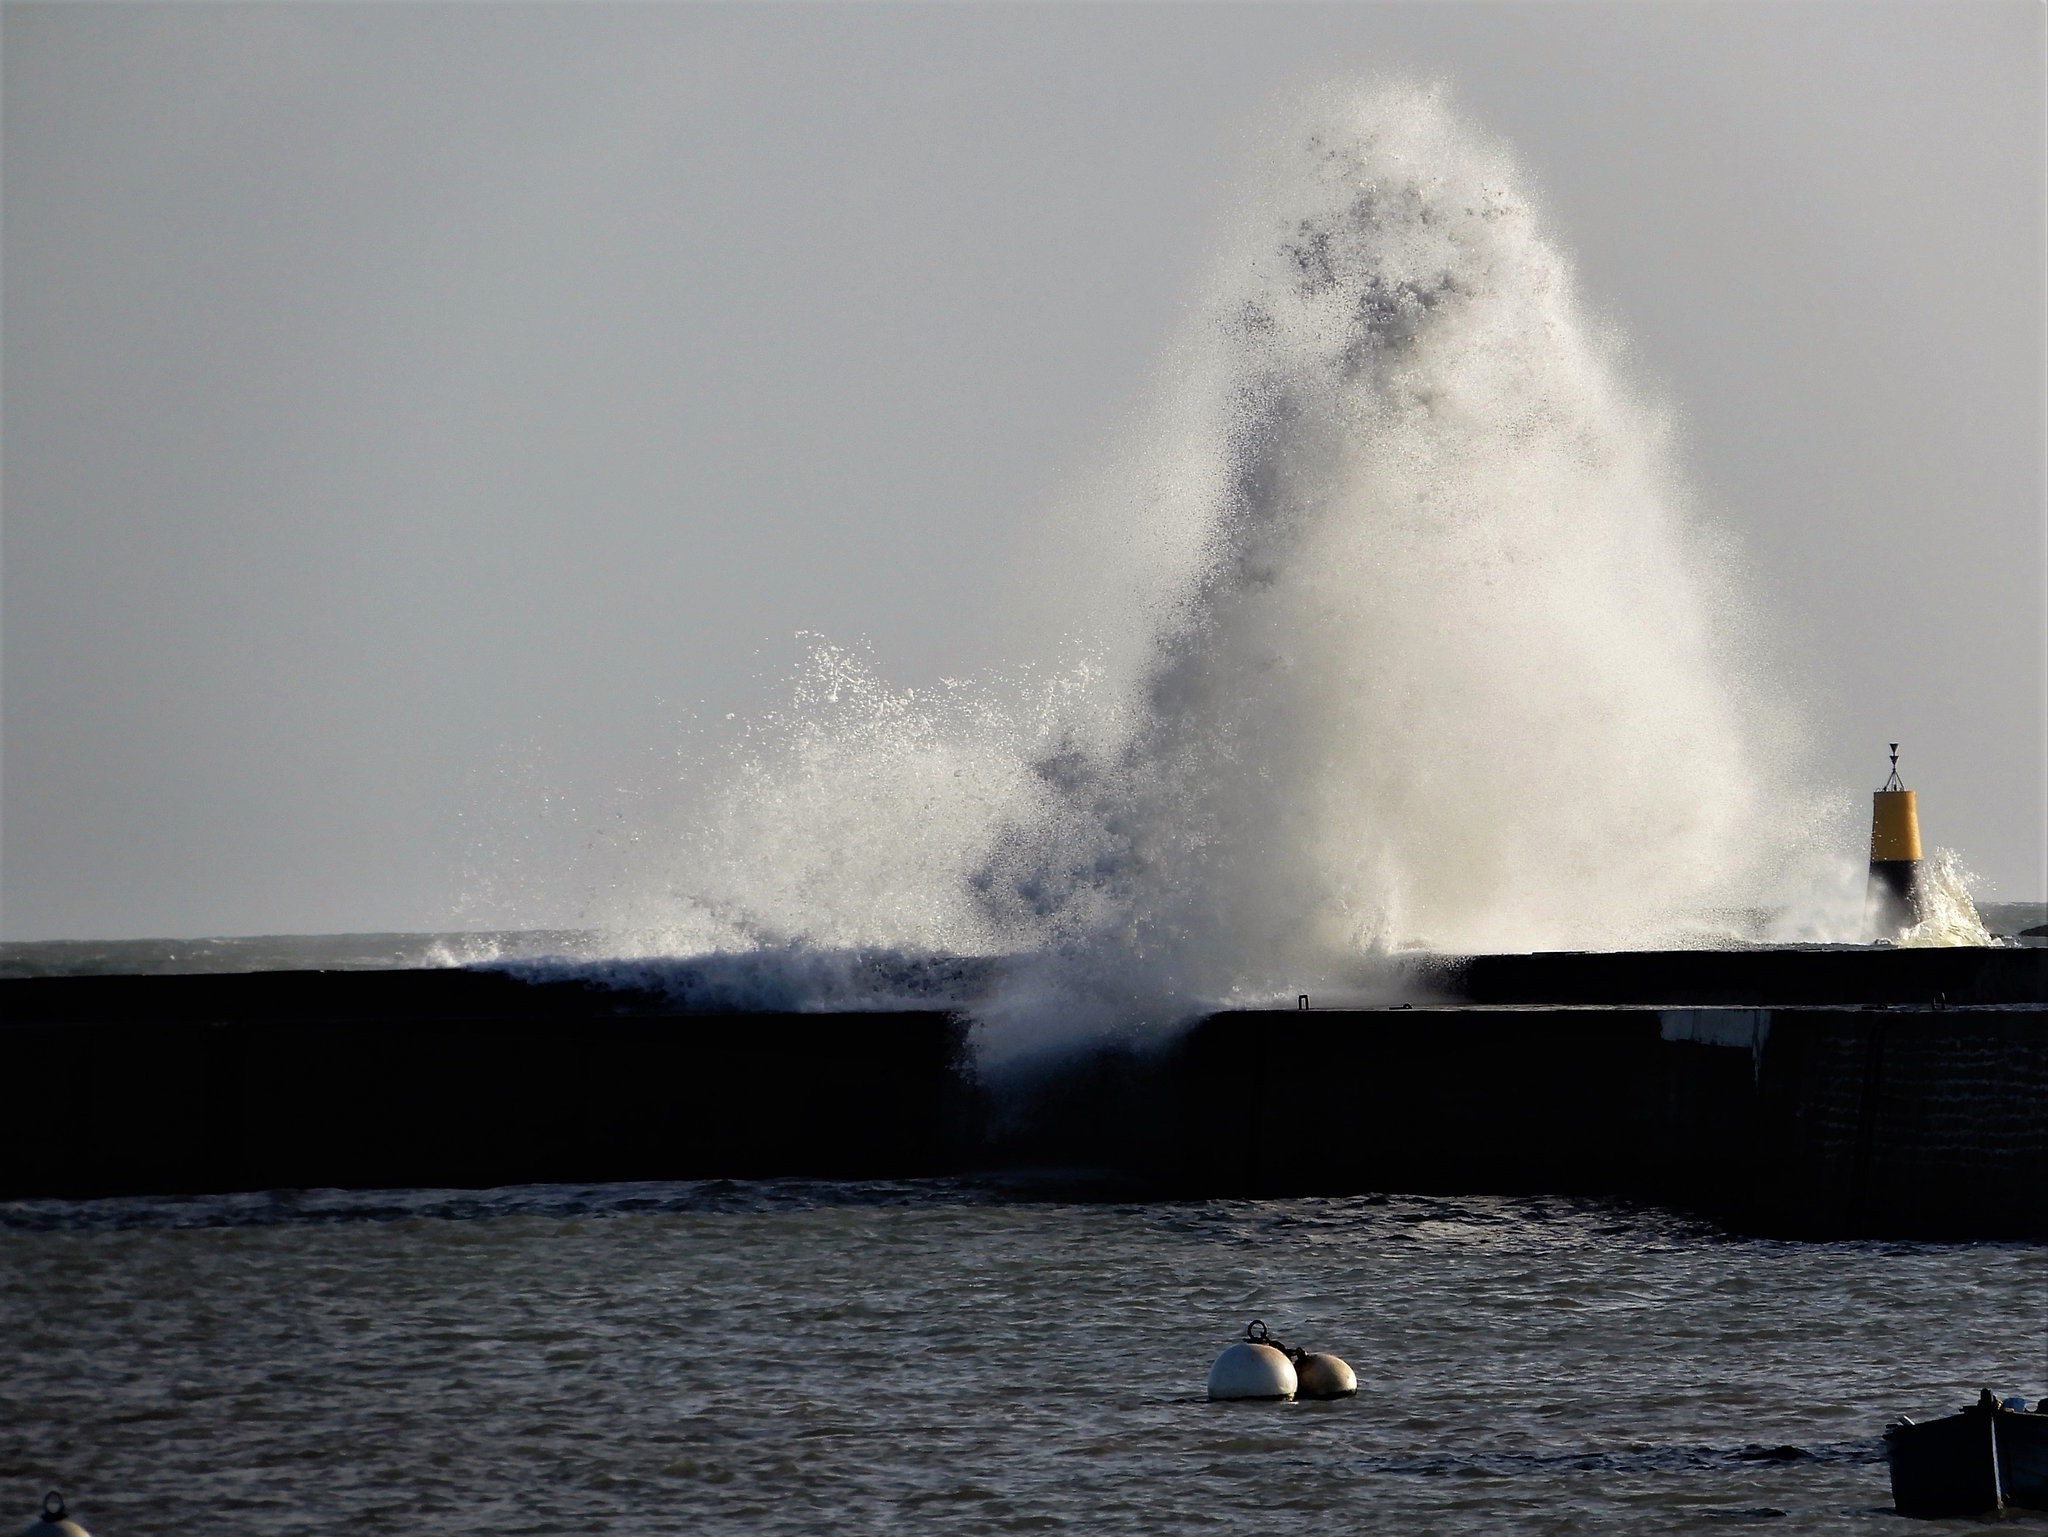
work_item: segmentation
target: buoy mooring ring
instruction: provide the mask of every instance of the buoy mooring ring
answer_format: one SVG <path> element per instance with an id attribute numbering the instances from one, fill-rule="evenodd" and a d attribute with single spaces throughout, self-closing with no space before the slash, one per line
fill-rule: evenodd
<path id="1" fill-rule="evenodd" d="M 41 1507 L 40 1518 L 27 1529 L 23 1537 L 90 1537 L 84 1528 L 68 1518 L 66 1503 L 60 1491 L 52 1490 L 45 1495 Z"/>

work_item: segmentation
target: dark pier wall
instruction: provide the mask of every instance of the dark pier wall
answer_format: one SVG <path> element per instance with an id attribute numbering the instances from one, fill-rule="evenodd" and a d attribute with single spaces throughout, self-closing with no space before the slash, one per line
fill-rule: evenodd
<path id="1" fill-rule="evenodd" d="M 1745 1008 L 1802 1005 L 1852 1007 L 1876 1005 L 2048 1003 L 2048 949 L 1959 947 L 1914 949 L 1836 948 L 1506 954 L 1439 958 L 1418 962 L 1415 980 L 1443 1001 L 1501 1005 L 1715 1006 Z"/>
<path id="2" fill-rule="evenodd" d="M 1035 1082 L 992 1095 L 974 1080 L 964 1024 L 945 1014 L 682 1014 L 662 995 L 462 970 L 0 980 L 0 1073 L 14 1110 L 0 1146 L 0 1197 L 794 1176 L 860 1180 L 1023 1167 L 1087 1169 L 1105 1193 L 1191 1196 L 1414 1191 L 1624 1195 L 1688 1206 L 1748 1230 L 1800 1237 L 2048 1238 L 2048 1021 L 2041 951 L 1862 952 L 1483 957 L 1436 967 L 1434 1006 L 1220 1013 L 1155 1052 L 1103 1049 L 1052 1066 Z"/>
<path id="3" fill-rule="evenodd" d="M 1683 1205 L 1750 1231 L 1801 1237 L 2048 1238 L 2048 1010 L 2010 1005 L 1951 1009 L 1447 1009 L 1238 1013 L 1205 1020 L 1160 1071 L 1174 1086 L 1159 1099 L 1150 1172 L 1193 1193 L 1256 1195 L 1374 1190 L 1619 1195 Z"/>
<path id="4" fill-rule="evenodd" d="M 0 1196 L 159 1193 L 287 1188 L 478 1187 L 523 1183 L 810 1175 L 879 1179 L 939 1173 L 957 1164 L 968 1100 L 962 1026 L 944 1014 L 784 1015 L 675 1014 L 660 997 L 570 984 L 530 985 L 500 974 L 441 971 L 18 980 L 1 982 L 0 1074 L 16 1107 L 0 1159 Z"/>
<path id="5" fill-rule="evenodd" d="M 1823 1226 L 1848 1235 L 2048 1238 L 2048 1009 L 2009 1007 L 1984 1009 L 1775 1013 L 1751 1114 L 1754 1175 L 1742 1195 L 1717 1193 L 1722 1203 L 1754 1211 L 1762 1224 L 1785 1232 Z"/>

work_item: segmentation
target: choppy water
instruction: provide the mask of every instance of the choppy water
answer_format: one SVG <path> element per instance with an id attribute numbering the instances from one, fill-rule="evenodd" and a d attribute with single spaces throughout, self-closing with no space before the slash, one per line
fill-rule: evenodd
<path id="1" fill-rule="evenodd" d="M 1409 1532 L 1702 1531 L 1759 1521 L 1785 1531 L 1896 1530 L 1877 1436 L 1888 1417 L 1955 1408 L 1982 1386 L 2038 1394 L 2048 1314 L 2048 1250 L 2021 1247 L 1803 1246 L 1735 1240 L 1660 1213 L 1605 1204 L 1401 1198 L 1115 1207 L 1004 1203 L 973 1187 L 780 1185 L 535 1188 L 479 1194 L 251 1196 L 197 1202 L 17 1203 L 0 1209 L 0 1509 L 26 1518 L 47 1484 L 61 1485 L 97 1537 L 178 1530 L 317 1532 L 1271 1531 L 1305 1524 Z M 1360 1371 L 1360 1398 L 1335 1404 L 1215 1405 L 1201 1396 L 1208 1361 L 1256 1314 L 1289 1339 L 1344 1354 Z"/>

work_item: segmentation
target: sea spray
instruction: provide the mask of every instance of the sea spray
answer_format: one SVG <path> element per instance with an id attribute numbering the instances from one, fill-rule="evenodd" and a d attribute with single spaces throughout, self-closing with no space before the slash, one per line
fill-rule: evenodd
<path id="1" fill-rule="evenodd" d="M 1727 550 L 1683 483 L 1668 422 L 1631 384 L 1618 338 L 1588 315 L 1507 150 L 1459 120 L 1437 89 L 1332 93 L 1286 133 L 1165 370 L 1154 405 L 1063 531 L 1070 564 L 1048 588 L 1074 640 L 1044 668 L 921 694 L 892 690 L 856 655 L 815 645 L 789 711 L 748 725 L 670 843 L 658 915 L 641 903 L 621 921 L 667 952 L 802 946 L 1018 956 L 977 1008 L 998 1054 L 1079 1029 L 1129 1029 L 1227 1002 L 1384 991 L 1395 951 L 1645 947 L 1736 937 L 1726 914 L 1772 908 L 1840 836 L 1841 805 L 1802 784 L 1798 739 L 1764 678 L 1756 624 Z"/>
<path id="2" fill-rule="evenodd" d="M 1996 944 L 1980 918 L 1969 890 L 1974 879 L 1953 849 L 1938 848 L 1920 865 L 1919 890 L 1922 919 L 1899 936 L 1897 942 L 1902 947 L 1921 948 Z"/>
<path id="3" fill-rule="evenodd" d="M 1792 776 L 1793 743 L 1750 661 L 1752 618 L 1676 470 L 1667 424 L 1629 388 L 1613 338 L 1589 321 L 1506 152 L 1459 122 L 1433 90 L 1334 98 L 1286 146 L 1184 349 L 1153 441 L 1117 514 L 1140 524 L 1147 563 L 1113 612 L 1141 614 L 1149 628 L 1110 740 L 1077 738 L 1036 765 L 1056 808 L 1004 827 L 976 889 L 1006 919 L 1040 926 L 1068 1010 L 1094 994 L 1107 1016 L 1371 984 L 1360 959 L 1395 949 L 1606 948 L 1690 940 L 1778 879 L 1817 813 Z"/>
<path id="4" fill-rule="evenodd" d="M 809 636 L 788 707 L 745 722 L 668 833 L 664 891 L 624 907 L 610 927 L 634 932 L 642 952 L 675 955 L 730 949 L 893 950 L 907 957 L 998 954 L 1035 946 L 1038 932 L 977 902 L 971 885 L 995 827 L 1033 815 L 1045 797 L 1032 766 L 1041 759 L 1073 694 L 1093 681 L 1085 667 L 1049 680 L 1031 672 L 947 683 L 934 690 L 893 690 L 861 655 Z"/>

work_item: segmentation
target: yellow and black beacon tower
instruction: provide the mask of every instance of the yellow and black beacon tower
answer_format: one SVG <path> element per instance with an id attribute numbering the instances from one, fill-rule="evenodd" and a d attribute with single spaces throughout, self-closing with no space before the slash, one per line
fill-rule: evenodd
<path id="1" fill-rule="evenodd" d="M 1872 940 L 1894 940 L 1922 919 L 1920 864 L 1922 856 L 1915 792 L 1904 787 L 1897 772 L 1898 744 L 1890 744 L 1891 772 L 1883 787 L 1874 792 L 1866 923 Z"/>

